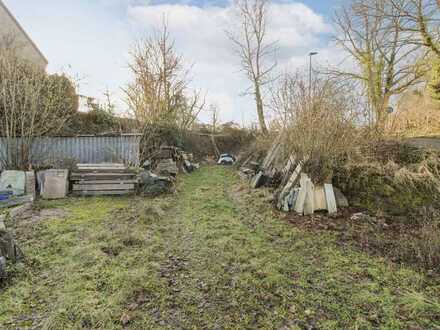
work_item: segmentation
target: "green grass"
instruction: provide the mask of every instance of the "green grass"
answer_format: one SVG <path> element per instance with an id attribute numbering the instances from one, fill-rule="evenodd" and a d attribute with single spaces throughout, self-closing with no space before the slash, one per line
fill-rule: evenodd
<path id="1" fill-rule="evenodd" d="M 231 168 L 207 167 L 191 175 L 179 178 L 177 194 L 151 200 L 140 198 L 109 198 L 69 199 L 59 202 L 44 202 L 41 207 L 63 208 L 67 218 L 51 219 L 31 224 L 17 224 L 16 230 L 19 242 L 27 257 L 26 263 L 11 269 L 14 278 L 0 293 L 0 328 L 87 329 L 121 329 L 123 320 L 129 329 L 303 329 L 313 327 L 321 329 L 419 329 L 440 329 L 440 285 L 422 274 L 362 253 L 349 247 L 342 248 L 331 233 L 311 233 L 296 229 L 279 218 L 257 193 L 237 193 L 235 186 L 239 181 Z"/>

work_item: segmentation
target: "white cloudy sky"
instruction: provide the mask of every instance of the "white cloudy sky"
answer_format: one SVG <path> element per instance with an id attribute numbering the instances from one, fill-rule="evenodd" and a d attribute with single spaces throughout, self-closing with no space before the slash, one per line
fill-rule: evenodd
<path id="1" fill-rule="evenodd" d="M 206 91 L 208 102 L 217 103 L 221 110 L 221 120 L 248 124 L 256 120 L 252 97 L 241 95 L 249 85 L 239 71 L 238 62 L 231 49 L 231 45 L 224 32 L 231 23 L 231 6 L 229 2 L 205 1 L 186 1 L 180 2 L 129 0 L 78 0 L 74 1 L 46 0 L 33 1 L 27 0 L 3 0 L 37 44 L 48 59 L 50 72 L 66 71 L 80 78 L 79 93 L 101 99 L 104 91 L 108 88 L 117 102 L 121 112 L 125 107 L 122 97 L 121 87 L 129 81 L 130 77 L 127 67 L 129 49 L 136 39 L 142 36 L 147 36 L 160 27 L 163 15 L 166 15 L 171 33 L 176 42 L 177 49 L 187 61 L 194 64 L 192 86 Z M 339 0 L 303 0 L 307 3 L 301 2 L 282 1 L 271 5 L 270 37 L 279 42 L 278 63 L 293 70 L 305 68 L 308 51 L 319 51 L 316 61 L 320 64 L 338 61 L 340 57 L 329 41 L 331 30 L 328 15 Z M 206 112 L 200 119 L 206 121 L 209 116 Z"/>

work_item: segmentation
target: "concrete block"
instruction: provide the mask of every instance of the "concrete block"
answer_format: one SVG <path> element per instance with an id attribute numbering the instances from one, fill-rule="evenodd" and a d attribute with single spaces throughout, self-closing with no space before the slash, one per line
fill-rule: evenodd
<path id="1" fill-rule="evenodd" d="M 68 170 L 48 170 L 44 172 L 41 188 L 41 194 L 42 198 L 47 199 L 59 199 L 64 198 L 67 196 L 69 188 L 68 174 Z"/>

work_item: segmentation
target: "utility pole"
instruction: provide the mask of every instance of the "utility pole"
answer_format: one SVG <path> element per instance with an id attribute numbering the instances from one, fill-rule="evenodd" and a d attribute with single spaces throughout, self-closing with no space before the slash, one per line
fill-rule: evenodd
<path id="1" fill-rule="evenodd" d="M 310 52 L 309 55 L 309 101 L 311 104 L 312 90 L 312 57 L 318 54 L 318 52 Z"/>

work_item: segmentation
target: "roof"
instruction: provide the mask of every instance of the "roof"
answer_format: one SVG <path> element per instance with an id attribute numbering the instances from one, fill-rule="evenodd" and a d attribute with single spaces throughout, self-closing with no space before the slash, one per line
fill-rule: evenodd
<path id="1" fill-rule="evenodd" d="M 0 0 L 0 5 L 10 17 L 29 42 L 31 46 L 35 49 L 44 60 L 46 63 L 47 66 L 48 62 L 48 61 L 44 54 L 42 53 L 38 47 L 30 37 L 10 11 L 6 6 L 2 0 Z"/>

